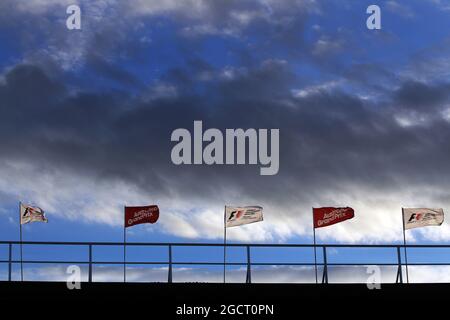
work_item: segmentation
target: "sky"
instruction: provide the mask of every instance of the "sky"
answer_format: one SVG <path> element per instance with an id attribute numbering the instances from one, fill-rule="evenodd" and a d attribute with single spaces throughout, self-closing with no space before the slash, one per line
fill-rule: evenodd
<path id="1" fill-rule="evenodd" d="M 357 212 L 353 220 L 317 231 L 318 243 L 402 243 L 401 207 L 450 208 L 449 176 L 450 102 L 450 1 L 442 0 L 384 1 L 338 0 L 216 0 L 132 0 L 128 1 L 106 0 L 2 0 L 0 10 L 0 240 L 19 240 L 18 205 L 20 201 L 44 208 L 50 223 L 24 225 L 24 240 L 59 241 L 123 241 L 123 206 L 157 204 L 161 212 L 158 224 L 139 226 L 128 230 L 128 241 L 169 242 L 223 242 L 223 205 L 261 205 L 264 209 L 264 222 L 227 230 L 228 242 L 245 243 L 312 243 L 311 208 L 323 206 L 351 206 Z M 169 137 L 176 128 L 193 129 L 193 121 L 202 120 L 204 128 L 280 129 L 280 167 L 277 175 L 261 176 L 256 165 L 173 165 L 170 156 L 174 144 Z M 450 226 L 446 221 L 442 226 L 417 229 L 407 233 L 408 243 L 450 243 Z M 81 6 L 81 30 L 66 29 L 67 8 L 71 3 Z M 380 5 L 382 30 L 368 30 L 366 8 L 372 4 Z M 50 270 L 41 268 L 29 274 L 59 274 L 58 266 Z M 26 257 L 43 257 L 42 251 L 27 249 Z M 120 248 L 104 256 L 120 258 Z M 445 259 L 445 255 L 436 252 L 432 259 Z M 416 260 L 429 256 L 425 253 L 416 253 Z M 389 254 L 379 253 L 380 258 L 391 259 Z M 117 271 L 104 269 L 105 277 Z M 361 253 L 362 259 L 371 258 L 366 251 Z M 201 258 L 205 253 L 192 253 Z"/>

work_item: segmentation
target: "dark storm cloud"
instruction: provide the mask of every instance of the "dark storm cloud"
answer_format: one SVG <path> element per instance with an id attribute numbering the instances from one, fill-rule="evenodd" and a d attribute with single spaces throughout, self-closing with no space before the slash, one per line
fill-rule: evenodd
<path id="1" fill-rule="evenodd" d="M 390 91 L 392 87 L 393 87 L 401 81 L 398 76 L 392 70 L 388 70 L 380 65 L 375 63 L 355 63 L 343 71 L 343 76 L 350 81 L 355 85 L 362 85 L 363 87 L 370 88 L 374 90 L 383 92 Z"/>
<path id="2" fill-rule="evenodd" d="M 401 127 L 393 118 L 390 108 L 370 105 L 356 97 L 339 91 L 320 92 L 301 98 L 293 98 L 289 93 L 290 86 L 294 85 L 296 77 L 281 61 L 267 61 L 256 69 L 249 70 L 233 79 L 211 81 L 204 93 L 196 94 L 194 88 L 174 97 L 148 101 L 112 92 L 100 93 L 79 92 L 73 95 L 39 68 L 29 65 L 19 65 L 6 74 L 4 83 L 0 87 L 2 142 L 2 158 L 28 161 L 31 153 L 33 163 L 89 176 L 93 179 L 122 180 L 132 183 L 153 194 L 168 192 L 181 197 L 220 198 L 210 184 L 212 180 L 224 189 L 242 190 L 246 196 L 278 202 L 282 202 L 294 196 L 304 197 L 340 185 L 363 185 L 367 187 L 394 189 L 401 183 L 423 181 L 426 177 L 430 182 L 448 185 L 445 175 L 450 173 L 446 164 L 449 151 L 441 147 L 450 137 L 450 127 L 446 121 L 440 120 L 419 129 Z M 170 159 L 170 133 L 178 127 L 192 129 L 193 120 L 203 120 L 205 128 L 281 128 L 280 173 L 272 177 L 260 177 L 256 167 L 244 166 L 174 166 Z M 410 83 L 406 83 L 402 88 L 392 93 L 391 101 L 418 101 L 417 93 L 427 94 L 436 88 L 424 88 L 411 91 L 412 98 L 408 95 Z M 185 73 L 177 82 L 189 76 Z M 187 83 L 196 84 L 191 78 Z"/>
<path id="3" fill-rule="evenodd" d="M 95 72 L 98 77 L 103 79 L 120 83 L 129 86 L 133 86 L 142 89 L 143 85 L 133 74 L 125 70 L 119 66 L 113 64 L 108 62 L 102 57 L 98 55 L 89 55 L 86 59 L 86 67 L 91 71 Z"/>
<path id="4" fill-rule="evenodd" d="M 395 96 L 396 100 L 401 106 L 408 107 L 425 112 L 429 112 L 431 108 L 438 107 L 447 102 L 450 92 L 450 84 L 439 84 L 431 85 L 416 81 L 407 81 L 396 91 Z"/>

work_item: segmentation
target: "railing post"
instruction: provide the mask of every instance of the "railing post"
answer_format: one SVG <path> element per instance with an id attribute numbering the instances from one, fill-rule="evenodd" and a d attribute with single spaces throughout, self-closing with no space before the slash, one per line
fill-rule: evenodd
<path id="1" fill-rule="evenodd" d="M 397 246 L 397 252 L 398 266 L 398 270 L 397 274 L 396 283 L 403 283 L 402 269 L 401 254 L 401 250 L 400 246 Z"/>
<path id="2" fill-rule="evenodd" d="M 328 281 L 327 262 L 327 257 L 326 248 L 327 247 L 323 246 L 323 252 L 324 268 L 323 273 L 322 284 L 326 283 L 327 285 Z"/>
<path id="3" fill-rule="evenodd" d="M 92 244 L 89 244 L 89 259 L 88 276 L 88 282 L 91 283 L 92 281 Z"/>
<path id="4" fill-rule="evenodd" d="M 8 269 L 8 281 L 11 281 L 12 279 L 12 243 L 9 243 L 9 252 Z"/>
<path id="5" fill-rule="evenodd" d="M 168 278 L 168 283 L 172 283 L 172 245 L 169 245 L 169 261 Z"/>
<path id="6" fill-rule="evenodd" d="M 251 266 L 250 251 L 250 247 L 251 246 L 247 245 L 247 268 L 246 283 L 249 284 L 251 283 Z"/>

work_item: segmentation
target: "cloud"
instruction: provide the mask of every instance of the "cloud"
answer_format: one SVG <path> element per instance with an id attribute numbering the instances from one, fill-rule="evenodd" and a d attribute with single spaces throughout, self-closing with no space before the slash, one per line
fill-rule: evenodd
<path id="1" fill-rule="evenodd" d="M 66 7 L 72 4 L 79 4 L 80 2 L 76 0 L 29 0 L 31 1 L 22 2 L 15 6 L 15 10 L 28 13 L 35 14 L 42 14 L 54 9 L 58 8 L 65 11 Z M 5 8 L 11 5 L 11 2 L 6 1 L 1 5 Z"/>
<path id="2" fill-rule="evenodd" d="M 270 267 L 252 267 L 252 283 L 315 283 L 314 268 L 297 266 L 274 266 Z M 223 272 L 221 268 L 209 268 L 201 267 L 173 267 L 173 282 L 180 282 L 197 283 L 206 282 L 219 283 L 223 281 Z M 329 283 L 373 283 L 373 265 L 354 267 L 350 266 L 336 267 L 330 267 L 328 271 Z M 410 283 L 445 283 L 449 281 L 449 267 L 441 266 L 436 267 L 422 266 L 418 267 L 409 266 Z M 62 265 L 57 265 L 46 267 L 24 267 L 24 278 L 28 281 L 67 281 L 70 274 L 67 273 L 67 267 Z M 168 268 L 159 266 L 153 267 L 131 267 L 127 268 L 127 282 L 167 282 L 168 276 Z M 123 267 L 98 266 L 93 268 L 93 282 L 123 282 Z M 388 283 L 396 283 L 397 268 L 380 266 L 379 272 L 381 285 Z M 227 283 L 245 283 L 246 275 L 246 268 L 227 269 Z M 81 268 L 81 281 L 87 281 L 87 268 Z M 13 273 L 13 279 L 19 277 L 19 273 Z M 319 270 L 320 277 L 323 270 Z"/>
<path id="3" fill-rule="evenodd" d="M 300 89 L 294 89 L 293 91 L 293 95 L 300 98 L 305 98 L 309 96 L 310 95 L 320 94 L 322 92 L 326 92 L 335 88 L 340 85 L 339 81 L 331 81 L 317 85 L 308 86 L 304 88 Z"/>
<path id="4" fill-rule="evenodd" d="M 413 81 L 409 81 L 402 84 L 402 86 L 396 91 L 395 95 L 396 101 L 399 105 L 428 113 L 433 110 L 433 108 L 441 106 L 447 102 L 450 92 L 450 88 L 447 83 L 441 84 L 430 84 Z"/>
<path id="5" fill-rule="evenodd" d="M 114 93 L 71 93 L 37 67 L 26 65 L 17 66 L 5 75 L 6 82 L 0 88 L 0 100 L 4 102 L 2 110 L 2 191 L 14 198 L 31 198 L 55 213 L 71 217 L 76 212 L 88 221 L 120 225 L 120 206 L 124 203 L 158 202 L 164 213 L 161 222 L 165 232 L 188 238 L 220 238 L 220 208 L 225 204 L 257 203 L 266 207 L 266 223 L 230 232 L 230 239 L 272 241 L 308 232 L 310 207 L 324 204 L 354 206 L 358 217 L 353 223 L 320 232 L 320 238 L 353 242 L 371 239 L 390 241 L 400 238 L 400 214 L 394 214 L 404 205 L 447 205 L 445 193 L 447 182 L 442 177 L 448 170 L 446 164 L 447 152 L 440 148 L 440 142 L 449 133 L 448 126 L 437 118 L 419 132 L 401 126 L 391 117 L 399 111 L 386 108 L 373 108 L 358 98 L 336 90 L 312 92 L 305 96 L 292 96 L 290 87 L 295 83 L 296 76 L 287 69 L 285 61 L 265 61 L 257 68 L 251 68 L 231 79 L 213 81 L 208 93 L 224 97 L 213 106 L 198 96 L 187 95 L 187 87 L 179 89 L 178 95 L 151 100 L 125 96 L 114 97 Z M 261 177 L 253 167 L 174 166 L 170 160 L 170 133 L 178 127 L 191 128 L 194 120 L 202 119 L 206 127 L 226 128 L 232 123 L 234 127 L 281 128 L 281 173 L 272 177 Z M 426 94 L 432 89 L 421 83 L 422 91 L 409 89 L 410 84 L 390 94 L 392 101 L 401 101 L 406 105 L 420 100 L 409 95 Z M 60 214 L 58 208 L 69 203 L 73 209 Z M 441 137 L 438 141 L 431 139 L 438 127 Z M 182 84 L 172 80 L 172 86 L 179 88 Z M 30 178 L 40 183 L 36 185 L 28 183 Z"/>
<path id="6" fill-rule="evenodd" d="M 388 11 L 403 17 L 408 18 L 414 18 L 415 14 L 413 10 L 408 6 L 400 3 L 396 1 L 386 1 L 385 5 Z"/>
<path id="7" fill-rule="evenodd" d="M 323 37 L 319 39 L 318 39 L 316 43 L 314 44 L 313 51 L 312 50 L 313 55 L 320 56 L 327 55 L 331 53 L 336 53 L 340 52 L 343 48 L 343 44 L 341 40 L 337 39 L 332 39 L 328 37 Z"/>
<path id="8" fill-rule="evenodd" d="M 429 0 L 432 4 L 436 5 L 436 7 L 443 11 L 450 11 L 450 5 L 444 0 Z"/>
<path id="9" fill-rule="evenodd" d="M 271 0 L 221 1 L 190 0 L 186 1 L 148 1 L 134 0 L 125 2 L 114 0 L 81 0 L 73 2 L 48 0 L 30 0 L 18 7 L 13 0 L 4 0 L 0 6 L 0 31 L 10 33 L 15 37 L 23 40 L 17 43 L 20 50 L 19 61 L 42 66 L 48 71 L 53 66 L 57 72 L 57 66 L 66 71 L 78 71 L 87 66 L 91 72 L 109 73 L 118 76 L 121 72 L 125 77 L 116 77 L 115 80 L 130 81 L 129 76 L 117 60 L 133 61 L 149 59 L 138 54 L 145 48 L 159 49 L 153 41 L 162 26 L 169 26 L 176 31 L 178 47 L 186 53 L 191 52 L 198 44 L 191 41 L 205 41 L 212 36 L 239 38 L 251 45 L 253 50 L 268 53 L 274 50 L 274 46 L 287 48 L 293 55 L 301 55 L 300 49 L 305 46 L 302 36 L 307 15 L 319 13 L 320 3 L 314 0 L 292 0 L 280 2 Z M 67 4 L 80 4 L 82 15 L 82 30 L 70 31 L 65 26 Z M 264 38 L 254 41 L 253 36 L 264 32 Z"/>
<path id="10" fill-rule="evenodd" d="M 71 33 L 54 27 L 53 20 L 36 12 L 37 0 L 1 19 L 2 30 L 13 30 L 18 21 L 31 21 L 44 45 L 39 45 L 25 36 L 31 25 L 18 28 L 21 57 L 3 70 L 0 83 L 0 193 L 6 198 L 5 207 L 19 200 L 35 201 L 53 215 L 86 222 L 121 226 L 123 204 L 157 203 L 161 209 L 161 232 L 191 239 L 221 239 L 223 206 L 227 204 L 243 205 L 258 204 L 264 207 L 266 222 L 230 230 L 229 240 L 283 242 L 294 237 L 311 235 L 311 207 L 326 205 L 352 205 L 358 214 L 354 220 L 317 232 L 320 241 L 373 242 L 401 240 L 400 208 L 408 206 L 449 207 L 448 150 L 444 147 L 450 137 L 448 114 L 448 84 L 443 54 L 439 62 L 431 59 L 439 49 L 424 53 L 403 68 L 392 70 L 370 62 L 341 64 L 330 57 L 351 51 L 350 32 L 341 29 L 334 35 L 319 31 L 306 42 L 305 25 L 308 17 L 321 14 L 320 2 L 312 1 L 279 2 L 271 1 L 164 1 L 133 1 L 121 5 L 112 1 L 81 3 L 89 14 L 85 25 L 91 32 Z M 280 128 L 280 174 L 270 177 L 260 177 L 256 166 L 174 166 L 170 159 L 170 133 L 177 128 L 192 128 L 194 120 L 202 120 L 206 128 Z M 146 65 L 139 58 L 154 41 L 141 41 L 143 35 L 149 21 L 162 24 L 155 17 L 166 17 L 174 29 L 164 37 L 177 44 L 177 63 L 166 63 L 152 80 L 145 79 L 128 64 Z M 206 37 L 222 35 L 228 29 L 239 44 L 230 46 L 238 52 L 225 64 L 215 64 L 211 55 L 199 53 Z M 448 224 L 433 231 L 434 239 L 449 240 Z M 411 241 L 429 233 L 421 230 L 414 233 Z M 49 8 L 57 2 L 46 2 L 39 10 Z M 187 38 L 185 32 L 199 34 Z M 311 68 L 316 72 L 302 72 Z"/>

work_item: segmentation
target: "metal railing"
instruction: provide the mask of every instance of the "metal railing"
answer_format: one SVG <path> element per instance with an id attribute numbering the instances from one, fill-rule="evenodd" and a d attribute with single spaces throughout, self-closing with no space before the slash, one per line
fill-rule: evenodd
<path id="1" fill-rule="evenodd" d="M 167 280 L 168 284 L 173 282 L 173 267 L 179 265 L 216 266 L 246 266 L 246 283 L 252 283 L 252 266 L 305 266 L 314 267 L 322 269 L 321 283 L 325 284 L 328 283 L 328 268 L 336 266 L 368 266 L 372 265 L 397 267 L 396 283 L 404 283 L 403 271 L 403 267 L 414 266 L 450 266 L 450 262 L 409 263 L 405 264 L 402 258 L 402 251 L 406 249 L 424 248 L 450 249 L 450 245 L 389 245 L 385 244 L 375 245 L 326 244 L 319 244 L 315 245 L 309 244 L 227 244 L 225 248 L 245 248 L 246 256 L 246 262 L 218 262 L 196 261 L 173 261 L 173 248 L 194 247 L 216 247 L 223 248 L 224 244 L 214 243 L 156 243 L 130 242 L 125 245 L 121 242 L 53 242 L 31 241 L 0 241 L 0 246 L 7 246 L 8 250 L 8 260 L 0 260 L 0 264 L 7 264 L 8 281 L 12 281 L 12 270 L 13 264 L 63 264 L 88 265 L 88 282 L 93 282 L 93 265 L 123 265 L 126 273 L 126 266 L 131 265 L 168 265 Z M 48 246 L 69 246 L 86 247 L 88 255 L 88 260 L 83 260 L 79 261 L 75 260 L 70 261 L 50 260 L 21 260 L 13 259 L 13 246 L 32 246 L 39 245 Z M 133 247 L 167 247 L 168 260 L 160 261 L 97 261 L 93 259 L 93 247 L 106 247 L 108 246 Z M 252 262 L 251 253 L 251 248 L 309 248 L 313 250 L 315 248 L 318 252 L 322 251 L 322 261 L 316 263 L 302 262 Z M 328 257 L 327 250 L 332 248 L 338 249 L 343 248 L 361 248 L 372 249 L 376 248 L 395 249 L 396 255 L 396 262 L 370 263 L 362 263 L 328 262 Z"/>

